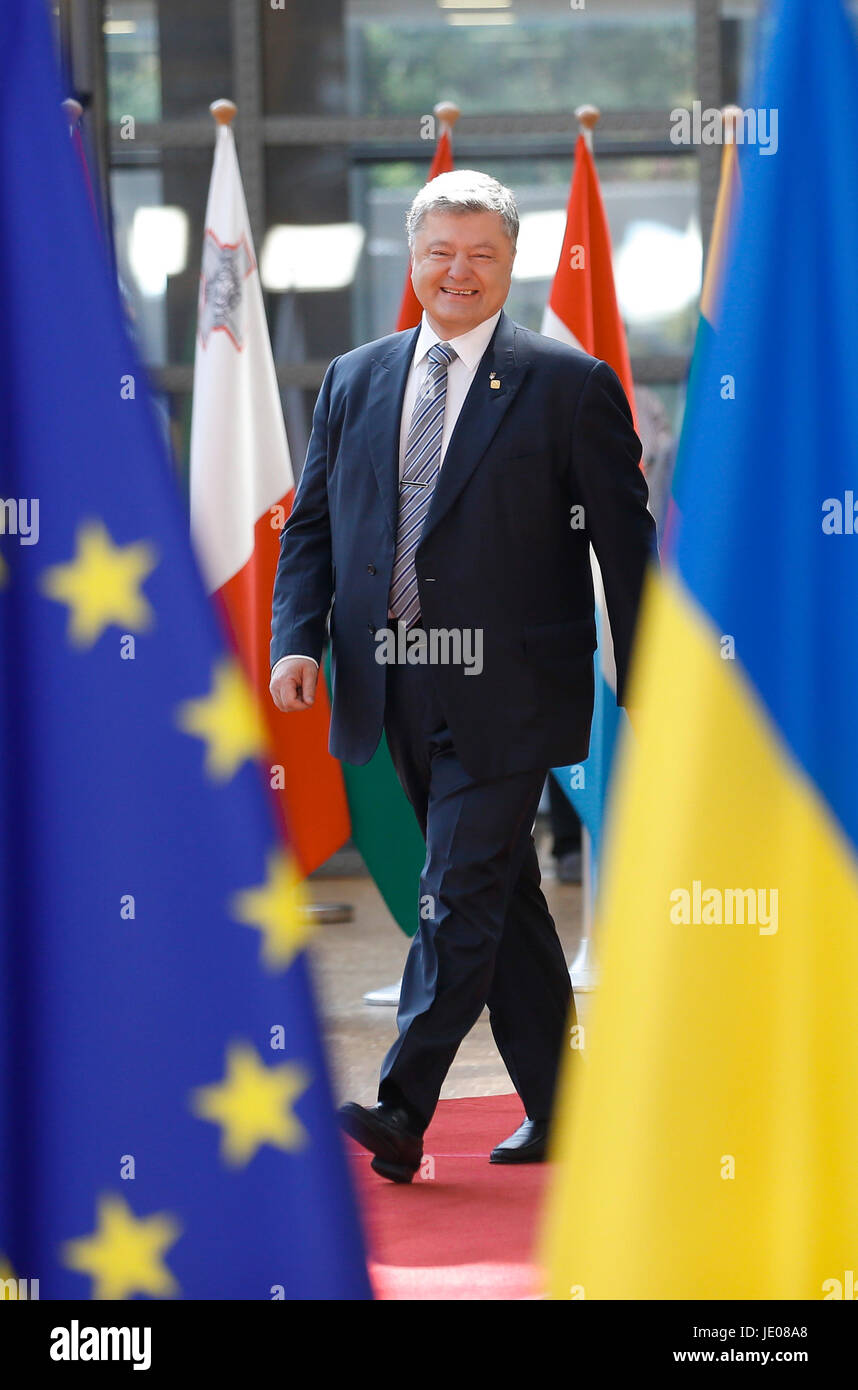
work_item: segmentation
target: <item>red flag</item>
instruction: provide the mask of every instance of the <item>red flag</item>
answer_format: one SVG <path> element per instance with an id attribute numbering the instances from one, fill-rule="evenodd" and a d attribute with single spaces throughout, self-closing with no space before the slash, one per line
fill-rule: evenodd
<path id="1" fill-rule="evenodd" d="M 417 326 L 422 316 L 422 308 L 413 290 L 409 266 L 405 282 L 399 314 L 395 331 L 401 331 Z M 428 175 L 427 183 L 443 172 L 451 172 L 453 168 L 452 147 L 449 128 L 444 127 L 437 142 L 435 153 Z"/>
<path id="2" fill-rule="evenodd" d="M 561 254 L 544 317 L 542 331 L 547 336 L 569 342 L 609 364 L 619 377 L 636 419 L 633 382 L 625 333 L 617 302 L 614 284 L 610 235 L 593 158 L 585 137 L 580 135 L 576 143 L 574 167 L 567 212 L 567 222 Z"/>

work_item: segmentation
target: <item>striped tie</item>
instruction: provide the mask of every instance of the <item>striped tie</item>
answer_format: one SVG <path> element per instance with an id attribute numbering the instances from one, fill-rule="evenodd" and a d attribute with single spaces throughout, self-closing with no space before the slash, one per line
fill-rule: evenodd
<path id="1" fill-rule="evenodd" d="M 389 607 L 392 617 L 410 626 L 419 615 L 420 607 L 414 559 L 439 473 L 447 382 L 447 366 L 457 355 L 448 342 L 434 344 L 428 351 L 429 368 L 420 394 L 415 404 L 407 438 L 403 471 L 400 483 L 400 503 L 395 556 L 391 583 Z"/>

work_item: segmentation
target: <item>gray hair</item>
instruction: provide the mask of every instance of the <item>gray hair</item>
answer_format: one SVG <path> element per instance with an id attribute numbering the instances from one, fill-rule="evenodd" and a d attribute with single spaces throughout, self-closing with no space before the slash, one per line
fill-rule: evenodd
<path id="1" fill-rule="evenodd" d="M 515 249 L 519 227 L 519 217 L 514 197 L 510 190 L 492 177 L 475 170 L 464 169 L 440 174 L 424 186 L 415 197 L 406 216 L 406 226 L 409 248 L 413 248 L 415 237 L 427 213 L 437 211 L 460 213 L 469 212 L 496 212 L 502 218 L 507 235 Z"/>

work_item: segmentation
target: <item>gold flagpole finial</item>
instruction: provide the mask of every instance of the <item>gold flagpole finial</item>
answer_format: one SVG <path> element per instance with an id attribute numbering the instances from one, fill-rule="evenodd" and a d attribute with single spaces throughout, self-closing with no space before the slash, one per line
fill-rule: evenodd
<path id="1" fill-rule="evenodd" d="M 433 107 L 433 113 L 441 125 L 441 134 L 445 131 L 452 134 L 453 129 L 461 114 L 460 108 L 454 103 L 449 101 L 440 101 Z"/>
<path id="2" fill-rule="evenodd" d="M 227 99 L 219 99 L 210 104 L 209 110 L 216 123 L 222 126 L 229 126 L 232 122 L 237 113 L 237 108 L 234 102 Z"/>
<path id="3" fill-rule="evenodd" d="M 724 144 L 731 144 L 735 143 L 736 124 L 738 119 L 742 118 L 743 113 L 740 107 L 734 104 L 729 104 L 722 109 L 723 129 Z"/>
<path id="4" fill-rule="evenodd" d="M 578 123 L 580 133 L 584 136 L 588 148 L 592 153 L 593 147 L 593 131 L 601 116 L 601 110 L 595 105 L 585 104 L 576 108 L 574 113 Z"/>

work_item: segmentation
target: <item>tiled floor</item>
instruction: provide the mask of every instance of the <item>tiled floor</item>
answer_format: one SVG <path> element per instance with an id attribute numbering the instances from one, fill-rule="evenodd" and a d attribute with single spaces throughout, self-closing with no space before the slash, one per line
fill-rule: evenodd
<path id="1" fill-rule="evenodd" d="M 409 941 L 394 924 L 369 877 L 314 878 L 310 886 L 314 901 L 348 903 L 354 908 L 354 921 L 322 926 L 315 938 L 311 953 L 333 1070 L 336 1099 L 372 1103 L 375 1099 L 378 1071 L 385 1052 L 396 1035 L 394 1008 L 365 1006 L 361 996 L 368 990 L 393 983 L 400 976 Z M 442 1093 L 444 1097 L 504 1094 L 513 1088 L 495 1047 L 485 1013 L 461 1046 Z M 569 961 L 574 957 L 581 931 L 581 888 L 561 884 L 553 877 L 553 863 L 542 835 L 536 836 L 543 868 L 543 887 Z M 579 1017 L 586 1017 L 588 995 L 578 999 Z"/>

